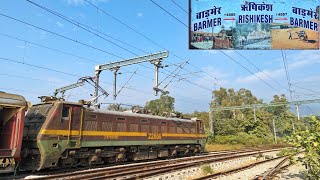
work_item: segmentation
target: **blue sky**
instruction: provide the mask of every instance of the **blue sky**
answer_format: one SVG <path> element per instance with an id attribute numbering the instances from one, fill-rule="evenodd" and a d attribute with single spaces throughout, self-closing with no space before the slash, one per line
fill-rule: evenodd
<path id="1" fill-rule="evenodd" d="M 39 102 L 37 97 L 43 95 L 51 95 L 54 89 L 77 81 L 78 77 L 68 75 L 28 66 L 28 64 L 49 68 L 81 76 L 94 76 L 94 66 L 97 65 L 132 57 L 165 50 L 169 50 L 169 58 L 164 60 L 164 64 L 170 65 L 165 69 L 172 72 L 181 62 L 189 60 L 189 62 L 180 73 L 188 81 L 168 78 L 159 87 L 164 87 L 167 83 L 171 96 L 176 98 L 176 109 L 183 112 L 204 111 L 208 110 L 211 97 L 211 90 L 221 87 L 250 89 L 254 94 L 268 102 L 278 92 L 269 87 L 219 51 L 202 51 L 188 50 L 188 29 L 167 14 L 149 0 L 93 0 L 92 2 L 105 11 L 114 16 L 161 46 L 161 48 L 100 11 L 82 0 L 58 0 L 54 1 L 44 0 L 32 0 L 35 2 L 52 10 L 107 34 L 113 38 L 118 39 L 139 49 L 139 50 L 105 37 L 111 41 L 116 43 L 128 50 L 128 52 L 94 35 L 87 32 L 72 24 L 37 7 L 26 1 L 11 0 L 1 2 L 0 13 L 18 19 L 103 50 L 102 52 L 12 20 L 0 15 L 1 29 L 0 27 L 0 91 L 22 94 L 29 100 L 35 103 Z M 294 92 L 294 99 L 309 99 L 320 98 L 319 81 L 320 55 L 319 51 L 286 51 L 289 69 Z M 152 91 L 154 73 L 152 64 L 146 63 L 141 66 L 137 65 L 120 69 L 122 74 L 118 76 L 118 90 L 129 79 L 133 72 L 137 70 L 137 72 L 121 92 L 116 101 L 110 96 L 104 99 L 103 102 L 118 102 L 143 105 L 148 101 L 156 98 Z M 281 55 L 281 51 L 258 51 L 238 51 L 275 80 L 287 87 L 287 83 Z M 240 56 L 234 51 L 223 51 L 270 84 L 279 91 L 288 95 L 288 91 L 271 80 Z M 188 23 L 188 15 L 169 0 L 154 0 L 186 24 Z M 66 93 L 68 100 L 89 99 L 93 89 L 87 84 L 86 86 Z M 112 95 L 112 72 L 103 71 L 100 80 L 107 83 L 100 84 Z M 54 51 L 31 44 L 30 42 L 62 51 L 85 58 L 83 59 Z M 306 113 L 319 112 L 317 106 L 310 106 L 311 110 L 306 107 L 302 107 Z M 188 2 L 184 0 L 174 0 L 185 9 L 188 9 Z M 166 70 L 161 70 L 160 81 L 166 77 Z M 7 35 L 22 39 L 22 41 L 9 38 L 3 35 Z M 5 60 L 1 58 L 22 62 L 20 64 Z M 218 78 L 218 85 L 214 86 L 214 78 Z M 104 52 L 109 52 L 117 56 L 113 56 Z"/>

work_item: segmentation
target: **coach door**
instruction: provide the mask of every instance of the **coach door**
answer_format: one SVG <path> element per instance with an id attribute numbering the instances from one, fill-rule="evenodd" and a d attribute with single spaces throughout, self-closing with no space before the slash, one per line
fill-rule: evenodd
<path id="1" fill-rule="evenodd" d="M 62 118 L 68 118 L 68 143 L 70 147 L 73 147 L 80 146 L 82 133 L 83 121 L 83 108 L 80 106 L 73 105 L 69 105 L 65 104 L 63 107 Z"/>

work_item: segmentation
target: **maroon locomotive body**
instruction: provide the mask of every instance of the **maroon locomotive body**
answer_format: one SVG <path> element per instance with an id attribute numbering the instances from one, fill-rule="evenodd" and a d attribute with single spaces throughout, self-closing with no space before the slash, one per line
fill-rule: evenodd
<path id="1" fill-rule="evenodd" d="M 29 109 L 27 114 L 24 119 L 23 139 L 14 137 L 13 140 L 21 145 L 21 158 L 19 165 L 19 170 L 30 170 L 34 171 L 45 169 L 86 166 L 122 161 L 133 161 L 151 159 L 162 157 L 185 156 L 199 153 L 203 150 L 206 137 L 202 121 L 195 119 L 184 119 L 158 116 L 128 112 L 121 112 L 90 108 L 83 100 L 78 103 L 68 102 L 50 97 L 44 97 L 42 103 L 33 106 Z M 23 114 L 17 114 L 20 125 L 18 136 L 22 137 L 23 118 Z M 6 135 L 1 134 L 0 139 L 8 139 Z M 12 133 L 15 133 L 11 129 L 7 129 Z"/>

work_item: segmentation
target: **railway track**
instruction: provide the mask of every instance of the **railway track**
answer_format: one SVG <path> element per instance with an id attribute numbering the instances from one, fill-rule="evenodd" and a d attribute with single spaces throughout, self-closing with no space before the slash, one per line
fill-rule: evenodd
<path id="1" fill-rule="evenodd" d="M 255 155 L 262 153 L 276 151 L 281 149 L 270 149 L 268 150 L 250 150 L 236 151 L 217 153 L 219 152 L 209 153 L 205 155 L 188 157 L 174 159 L 153 161 L 152 162 L 138 163 L 131 164 L 120 166 L 115 166 L 103 168 L 98 168 L 89 170 L 79 171 L 69 173 L 59 174 L 38 177 L 28 178 L 31 179 L 91 179 L 89 180 L 98 179 L 115 179 L 119 178 L 124 179 L 134 179 L 145 178 L 153 176 L 159 174 L 183 169 L 191 167 L 197 166 L 208 163 L 216 162 L 220 162 L 230 160 L 237 158 Z"/>
<path id="2" fill-rule="evenodd" d="M 37 172 L 32 173 L 28 172 L 20 172 L 20 174 L 16 176 L 10 175 L 4 175 L 0 178 L 6 180 L 17 179 L 23 179 L 28 176 L 33 175 L 35 176 L 33 177 L 42 176 L 51 175 L 68 173 L 76 171 L 83 171 L 95 168 L 95 169 L 113 167 L 118 167 L 133 164 L 141 163 L 143 164 L 152 162 L 157 161 L 159 161 L 159 159 L 155 159 L 153 160 L 145 160 L 134 162 L 120 162 L 103 165 L 99 165 L 86 167 L 81 167 L 68 169 L 56 170 L 44 170 Z M 216 151 L 203 153 L 196 156 L 209 155 L 214 155 L 216 156 L 230 154 L 253 151 L 258 149 L 247 149 L 243 150 L 236 150 L 220 151 Z M 167 158 L 167 160 L 171 160 L 185 158 L 183 157 L 176 157 L 172 158 Z"/>
<path id="3" fill-rule="evenodd" d="M 227 175 L 239 172 L 244 170 L 249 169 L 255 166 L 266 163 L 272 161 L 274 161 L 285 157 L 277 157 L 275 158 L 269 159 L 258 162 L 253 163 L 246 165 L 234 168 L 224 171 L 222 171 L 215 173 L 204 176 L 194 179 L 195 180 L 205 180 L 218 178 L 218 177 Z M 259 177 L 256 177 L 255 180 L 261 180 L 261 179 L 260 175 Z M 286 157 L 285 159 L 287 159 Z"/>
<path id="4" fill-rule="evenodd" d="M 285 169 L 286 169 L 293 164 L 289 163 L 286 163 L 289 161 L 288 157 L 287 157 L 285 158 L 274 167 L 266 173 L 263 175 L 261 175 L 255 178 L 254 180 L 271 180 L 275 178 L 275 176 Z"/>

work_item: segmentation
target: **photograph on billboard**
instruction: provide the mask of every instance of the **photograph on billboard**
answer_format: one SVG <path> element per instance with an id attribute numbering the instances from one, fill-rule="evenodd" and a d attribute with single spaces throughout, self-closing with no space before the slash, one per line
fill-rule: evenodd
<path id="1" fill-rule="evenodd" d="M 249 1 L 239 0 L 189 0 L 190 9 L 189 14 L 189 49 L 201 49 L 205 50 L 214 49 L 257 49 L 261 50 L 266 49 L 319 49 L 319 0 L 307 0 L 303 1 L 299 0 L 253 0 Z"/>

